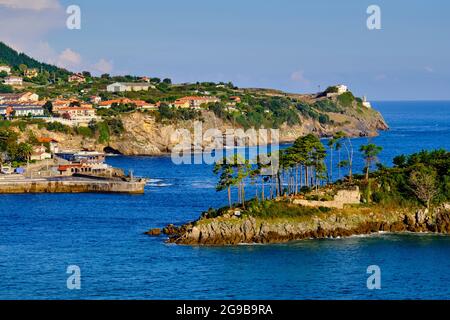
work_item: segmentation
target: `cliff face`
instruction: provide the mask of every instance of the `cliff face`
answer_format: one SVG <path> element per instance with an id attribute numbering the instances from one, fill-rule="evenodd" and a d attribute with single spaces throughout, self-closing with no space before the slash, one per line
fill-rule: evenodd
<path id="1" fill-rule="evenodd" d="M 377 213 L 365 208 L 327 213 L 312 216 L 286 219 L 279 218 L 273 219 L 263 219 L 250 217 L 242 218 L 235 217 L 229 218 L 222 217 L 211 219 L 205 219 L 177 228 L 170 226 L 163 231 L 170 236 L 169 242 L 191 245 L 234 245 L 246 243 L 278 243 L 311 238 L 341 237 L 354 235 L 367 234 L 383 231 L 388 232 L 430 232 L 450 234 L 450 207 L 442 207 L 429 212 L 425 210 L 418 210 L 414 212 L 399 211 L 390 213 Z"/>
<path id="2" fill-rule="evenodd" d="M 96 138 L 92 138 L 49 131 L 32 126 L 31 129 L 36 136 L 48 136 L 57 139 L 60 143 L 60 149 L 72 149 L 87 148 L 102 151 L 106 148 L 125 155 L 159 155 L 169 152 L 185 138 L 186 130 L 193 136 L 194 130 L 194 121 L 181 121 L 165 124 L 157 122 L 152 114 L 138 112 L 120 115 L 124 126 L 124 133 L 119 136 L 111 136 L 109 143 L 98 143 Z M 302 135 L 313 133 L 319 136 L 327 136 L 339 131 L 344 131 L 350 136 L 375 136 L 378 130 L 387 130 L 388 127 L 380 113 L 370 108 L 362 111 L 350 110 L 345 113 L 327 113 L 330 118 L 335 123 L 324 125 L 309 118 L 301 118 L 301 125 L 289 126 L 285 124 L 280 129 L 280 142 L 290 142 Z M 232 123 L 226 122 L 215 116 L 213 112 L 203 110 L 202 115 L 203 120 L 202 125 L 203 131 L 214 128 L 223 131 L 234 128 Z M 213 147 L 212 138 L 203 139 L 202 148 Z M 255 140 L 250 142 L 251 146 L 256 144 Z"/>

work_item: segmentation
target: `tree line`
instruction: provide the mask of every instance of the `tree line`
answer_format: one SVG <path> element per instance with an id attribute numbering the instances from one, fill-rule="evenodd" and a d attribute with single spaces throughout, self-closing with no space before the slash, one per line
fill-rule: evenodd
<path id="1" fill-rule="evenodd" d="M 214 166 L 213 172 L 218 176 L 217 191 L 227 190 L 229 208 L 232 208 L 232 189 L 237 188 L 238 202 L 245 208 L 246 197 L 245 190 L 247 182 L 255 186 L 255 199 L 259 201 L 287 195 L 297 195 L 302 192 L 313 190 L 317 191 L 320 186 L 333 182 L 336 177 L 334 173 L 333 154 L 337 152 L 338 162 L 338 179 L 342 179 L 342 171 L 346 169 L 349 182 L 353 183 L 353 162 L 354 152 L 351 139 L 342 132 L 338 132 L 329 139 L 327 144 L 330 155 L 330 162 L 328 168 L 325 162 L 327 151 L 325 146 L 319 138 L 311 134 L 300 137 L 289 147 L 283 150 L 277 150 L 277 157 L 268 157 L 272 159 L 278 159 L 276 163 L 263 164 L 259 157 L 254 162 L 237 155 L 223 159 Z M 368 181 L 370 170 L 382 148 L 372 143 L 368 143 L 359 149 L 365 159 L 365 180 Z M 345 150 L 345 158 L 341 153 Z"/>

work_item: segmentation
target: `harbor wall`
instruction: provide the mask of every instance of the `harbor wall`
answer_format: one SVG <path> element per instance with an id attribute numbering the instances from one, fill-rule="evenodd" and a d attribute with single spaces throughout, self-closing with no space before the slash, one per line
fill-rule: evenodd
<path id="1" fill-rule="evenodd" d="M 136 194 L 143 194 L 144 192 L 145 182 L 140 181 L 132 182 L 104 180 L 100 181 L 67 181 L 61 180 L 57 181 L 33 179 L 24 179 L 20 181 L 0 181 L 0 194 L 40 193 L 113 193 Z"/>

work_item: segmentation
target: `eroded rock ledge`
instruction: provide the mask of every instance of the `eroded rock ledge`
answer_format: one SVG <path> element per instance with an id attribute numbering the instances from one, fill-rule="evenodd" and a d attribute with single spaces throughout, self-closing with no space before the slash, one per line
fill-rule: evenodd
<path id="1" fill-rule="evenodd" d="M 410 212 L 399 210 L 390 213 L 384 212 L 375 212 L 369 208 L 351 208 L 351 210 L 336 210 L 331 213 L 323 213 L 304 217 L 288 218 L 265 219 L 250 217 L 220 217 L 212 219 L 201 219 L 195 222 L 178 227 L 170 225 L 162 230 L 169 236 L 168 242 L 187 245 L 234 245 L 248 243 L 281 243 L 296 240 L 315 238 L 332 238 L 375 233 L 382 231 L 387 232 L 428 232 L 446 234 L 450 234 L 450 209 L 447 205 L 430 211 L 421 209 Z"/>

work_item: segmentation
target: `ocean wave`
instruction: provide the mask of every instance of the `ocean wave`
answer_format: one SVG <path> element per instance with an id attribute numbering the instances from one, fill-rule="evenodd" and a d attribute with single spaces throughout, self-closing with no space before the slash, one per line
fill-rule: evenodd
<path id="1" fill-rule="evenodd" d="M 169 187 L 173 185 L 174 184 L 166 183 L 156 183 L 152 184 L 147 184 L 147 186 L 152 187 Z"/>
<path id="2" fill-rule="evenodd" d="M 148 179 L 147 181 L 147 185 L 148 184 L 158 183 L 164 181 L 161 179 Z"/>

